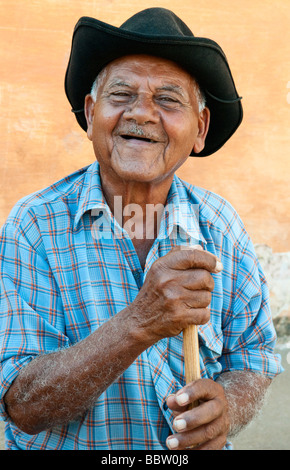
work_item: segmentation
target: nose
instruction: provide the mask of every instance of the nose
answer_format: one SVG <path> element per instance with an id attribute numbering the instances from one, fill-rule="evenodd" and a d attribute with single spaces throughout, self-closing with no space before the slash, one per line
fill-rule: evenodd
<path id="1" fill-rule="evenodd" d="M 159 114 L 153 99 L 153 97 L 145 95 L 138 95 L 132 104 L 132 101 L 125 111 L 123 115 L 125 119 L 130 120 L 134 120 L 137 124 L 142 125 L 149 122 L 153 123 L 157 123 L 159 119 Z"/>

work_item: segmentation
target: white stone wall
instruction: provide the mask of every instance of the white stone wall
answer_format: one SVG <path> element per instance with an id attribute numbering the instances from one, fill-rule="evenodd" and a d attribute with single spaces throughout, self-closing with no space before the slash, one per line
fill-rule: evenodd
<path id="1" fill-rule="evenodd" d="M 272 315 L 277 332 L 279 336 L 290 335 L 290 252 L 280 253 L 274 253 L 270 246 L 259 244 L 254 246 L 267 280 L 270 292 L 270 296 Z"/>

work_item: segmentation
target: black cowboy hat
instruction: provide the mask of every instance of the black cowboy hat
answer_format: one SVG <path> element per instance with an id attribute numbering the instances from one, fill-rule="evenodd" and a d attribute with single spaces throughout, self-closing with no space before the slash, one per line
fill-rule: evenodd
<path id="1" fill-rule="evenodd" d="M 241 123 L 243 115 L 242 107 L 225 54 L 217 43 L 207 38 L 195 37 L 185 23 L 172 12 L 163 8 L 149 8 L 136 14 L 130 18 L 118 28 L 90 17 L 82 17 L 76 24 L 73 35 L 71 52 L 65 78 L 65 91 L 80 126 L 86 131 L 87 125 L 84 110 L 84 101 L 86 94 L 90 93 L 93 82 L 101 70 L 110 62 L 120 57 L 132 54 L 147 54 L 164 58 L 175 62 L 192 75 L 196 79 L 205 95 L 207 105 L 211 113 L 210 126 L 206 140 L 205 147 L 198 155 L 192 152 L 192 156 L 207 156 L 215 152 L 225 144 Z"/>

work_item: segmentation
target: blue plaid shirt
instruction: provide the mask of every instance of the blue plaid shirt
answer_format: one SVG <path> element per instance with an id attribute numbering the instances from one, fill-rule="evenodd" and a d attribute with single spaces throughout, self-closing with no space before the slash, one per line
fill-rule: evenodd
<path id="1" fill-rule="evenodd" d="M 82 421 L 72 422 L 32 436 L 20 431 L 8 418 L 2 398 L 22 367 L 38 355 L 72 345 L 86 337 L 111 317 L 129 305 L 135 298 L 153 261 L 166 254 L 176 244 L 199 243 L 207 250 L 220 258 L 224 267 L 222 273 L 214 274 L 215 286 L 210 307 L 211 321 L 199 328 L 201 377 L 215 379 L 223 372 L 233 370 L 252 370 L 273 377 L 281 371 L 279 357 L 273 353 L 275 335 L 269 310 L 267 286 L 251 242 L 239 217 L 230 205 L 220 197 L 208 191 L 189 185 L 175 176 L 167 200 L 169 210 L 164 211 L 159 233 L 150 251 L 143 272 L 131 240 L 114 218 L 104 199 L 100 183 L 99 166 L 96 162 L 44 190 L 23 199 L 15 206 L 2 229 L 0 236 L 0 281 L 1 415 L 6 421 L 6 447 L 10 449 L 145 449 L 149 450 L 166 449 L 165 441 L 172 427 L 173 416 L 165 404 L 166 397 L 184 386 L 184 367 L 181 335 L 163 339 L 143 352 L 122 375 L 101 395 Z"/>

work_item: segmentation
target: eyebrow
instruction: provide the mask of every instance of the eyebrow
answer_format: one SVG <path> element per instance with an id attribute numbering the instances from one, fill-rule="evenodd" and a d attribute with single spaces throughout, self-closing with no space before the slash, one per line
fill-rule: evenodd
<path id="1" fill-rule="evenodd" d="M 157 88 L 157 91 L 166 91 L 173 92 L 179 95 L 180 97 L 185 98 L 185 94 L 183 88 L 177 85 L 172 85 L 174 84 L 168 85 L 170 84 Z"/>
<path id="2" fill-rule="evenodd" d="M 108 89 L 110 89 L 116 86 L 122 86 L 129 87 L 133 86 L 128 83 L 124 81 L 119 79 L 116 79 L 114 80 L 110 83 L 108 85 Z"/>

